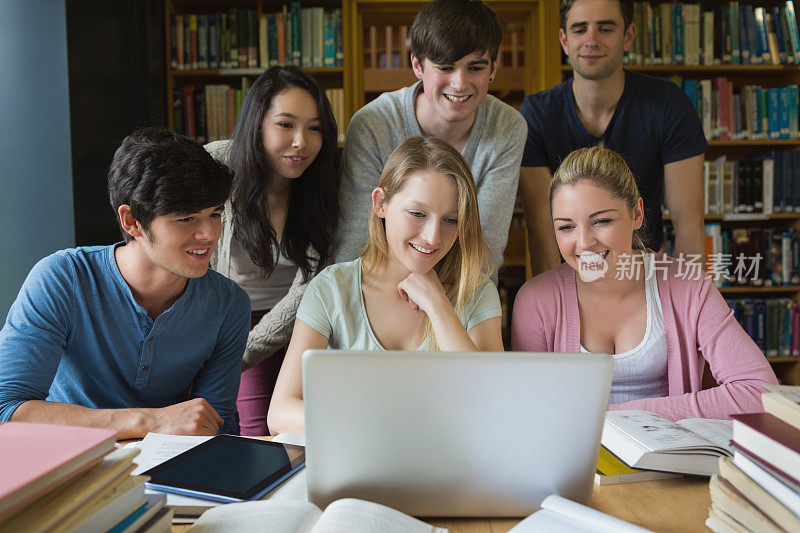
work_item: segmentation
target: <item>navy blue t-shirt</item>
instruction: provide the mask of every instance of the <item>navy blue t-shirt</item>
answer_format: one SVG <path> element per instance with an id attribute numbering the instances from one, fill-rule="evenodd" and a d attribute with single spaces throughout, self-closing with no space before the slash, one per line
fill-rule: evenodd
<path id="1" fill-rule="evenodd" d="M 672 82 L 636 73 L 625 71 L 625 88 L 603 137 L 596 137 L 586 131 L 578 115 L 572 92 L 572 78 L 551 89 L 525 97 L 520 110 L 528 124 L 528 135 L 522 162 L 523 167 L 549 167 L 552 174 L 567 154 L 575 149 L 593 146 L 603 141 L 606 147 L 621 154 L 633 173 L 643 198 L 645 210 L 645 232 L 642 236 L 647 247 L 658 250 L 663 240 L 661 208 L 664 190 L 664 165 L 705 153 L 708 147 L 698 115 L 687 95 Z"/>

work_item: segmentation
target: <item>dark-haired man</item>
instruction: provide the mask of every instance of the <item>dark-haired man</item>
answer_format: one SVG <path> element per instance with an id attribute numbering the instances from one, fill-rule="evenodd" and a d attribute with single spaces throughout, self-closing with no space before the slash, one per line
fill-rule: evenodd
<path id="1" fill-rule="evenodd" d="M 623 56 L 632 44 L 636 29 L 632 22 L 633 6 L 631 0 L 562 0 L 560 41 L 573 69 L 573 77 L 552 89 L 526 97 L 520 109 L 529 126 L 520 179 L 534 273 L 543 272 L 559 264 L 559 253 L 555 243 L 548 201 L 548 187 L 552 174 L 570 151 L 604 142 L 607 147 L 623 155 L 635 177 L 644 201 L 645 213 L 644 240 L 646 246 L 658 251 L 662 244 L 662 198 L 666 200 L 676 233 L 676 253 L 703 255 L 705 250 L 703 219 L 703 158 L 708 148 L 698 116 L 686 94 L 671 82 L 623 70 Z"/>
<path id="2" fill-rule="evenodd" d="M 220 233 L 220 214 L 231 189 L 231 174 L 194 140 L 153 127 L 129 135 L 116 152 L 108 174 L 109 197 L 126 241 L 120 244 L 62 250 L 39 261 L 29 273 L 0 333 L 0 421 L 19 421 L 104 427 L 117 430 L 119 438 L 141 437 L 150 432 L 211 435 L 227 431 L 233 421 L 243 353 L 248 332 L 250 306 L 248 297 L 235 283 L 208 269 L 209 259 Z"/>
<path id="3" fill-rule="evenodd" d="M 370 207 L 370 193 L 376 187 L 384 165 L 392 151 L 407 137 L 430 134 L 446 141 L 460 152 L 470 166 L 476 183 L 482 229 L 495 263 L 495 272 L 501 266 L 514 204 L 525 133 L 525 122 L 516 110 L 487 93 L 496 70 L 496 61 L 502 36 L 502 29 L 493 11 L 480 0 L 432 0 L 420 10 L 410 30 L 412 68 L 419 81 L 415 85 L 382 95 L 357 112 L 349 125 L 343 153 L 343 171 L 340 201 L 343 216 L 336 240 L 335 255 L 336 262 L 356 259 L 366 242 L 366 222 Z"/>

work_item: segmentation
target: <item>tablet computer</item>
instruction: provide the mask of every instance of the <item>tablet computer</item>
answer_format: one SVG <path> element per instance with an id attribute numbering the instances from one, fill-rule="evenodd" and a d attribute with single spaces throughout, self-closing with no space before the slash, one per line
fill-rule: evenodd
<path id="1" fill-rule="evenodd" d="M 146 484 L 147 488 L 221 502 L 230 503 L 257 499 L 275 488 L 305 465 L 304 447 L 271 442 L 265 440 L 227 435 L 218 435 L 144 472 L 151 480 Z"/>

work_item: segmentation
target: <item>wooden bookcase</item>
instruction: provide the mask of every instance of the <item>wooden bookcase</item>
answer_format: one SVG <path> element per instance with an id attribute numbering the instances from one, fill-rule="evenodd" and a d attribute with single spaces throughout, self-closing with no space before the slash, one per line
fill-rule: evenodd
<path id="1" fill-rule="evenodd" d="M 625 65 L 627 70 L 658 77 L 680 76 L 684 79 L 706 79 L 725 76 L 733 83 L 735 88 L 745 85 L 759 85 L 765 88 L 780 87 L 800 83 L 800 65 L 745 64 L 695 65 Z M 752 155 L 774 150 L 800 150 L 800 139 L 728 140 L 710 139 L 709 144 L 710 148 L 706 156 L 707 162 L 724 156 L 729 160 L 740 160 Z M 800 213 L 777 213 L 766 216 L 750 218 L 720 215 L 706 215 L 706 223 L 719 223 L 725 229 L 748 227 L 775 228 L 800 228 Z M 754 298 L 789 297 L 800 303 L 800 286 L 779 286 L 765 287 L 732 286 L 719 289 L 725 298 Z M 767 357 L 780 381 L 786 384 L 800 385 L 800 357 Z M 561 64 L 562 53 L 559 46 L 554 53 L 559 56 L 560 81 L 571 75 L 571 66 Z M 728 2 L 715 0 L 701 2 L 702 9 L 729 5 Z M 768 8 L 777 5 L 777 1 L 751 2 L 754 7 L 761 6 Z M 558 16 L 558 6 L 554 4 L 552 8 L 556 19 Z M 557 43 L 555 34 L 546 37 Z M 665 224 L 670 224 L 669 216 L 665 216 Z M 653 6 L 662 3 L 654 1 Z"/>

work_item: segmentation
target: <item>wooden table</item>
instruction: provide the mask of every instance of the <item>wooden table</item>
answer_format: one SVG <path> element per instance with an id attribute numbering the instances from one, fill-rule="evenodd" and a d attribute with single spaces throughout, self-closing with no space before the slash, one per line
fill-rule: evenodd
<path id="1" fill-rule="evenodd" d="M 685 477 L 645 482 L 600 486 L 594 484 L 591 506 L 605 513 L 658 532 L 682 532 L 709 531 L 703 526 L 708 513 L 710 498 L 707 479 Z M 518 523 L 521 519 L 482 519 L 478 518 L 462 519 L 433 519 L 423 518 L 423 520 L 436 526 L 448 528 L 452 533 L 497 533 L 506 532 Z M 184 532 L 189 526 L 175 525 L 171 527 L 173 533 Z"/>

